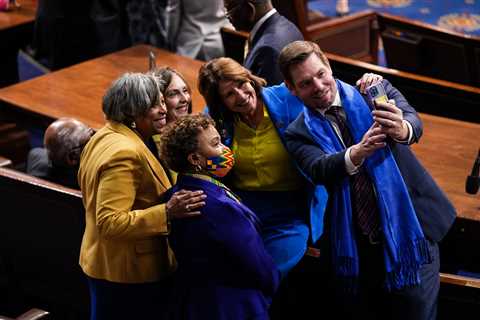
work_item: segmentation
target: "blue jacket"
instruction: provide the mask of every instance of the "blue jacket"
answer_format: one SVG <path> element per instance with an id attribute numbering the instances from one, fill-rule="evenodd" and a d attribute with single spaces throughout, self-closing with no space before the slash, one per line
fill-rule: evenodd
<path id="1" fill-rule="evenodd" d="M 227 194 L 224 189 L 211 182 L 189 176 L 179 175 L 176 186 L 171 191 L 186 190 L 203 190 L 207 197 L 205 206 L 201 208 L 201 215 L 197 217 L 173 220 L 169 240 L 178 262 L 175 286 L 172 303 L 174 319 L 190 320 L 197 319 L 222 319 L 229 320 L 258 319 L 267 320 L 269 303 L 279 284 L 280 275 L 271 258 L 265 250 L 262 240 L 257 230 L 258 219 L 253 212 Z"/>

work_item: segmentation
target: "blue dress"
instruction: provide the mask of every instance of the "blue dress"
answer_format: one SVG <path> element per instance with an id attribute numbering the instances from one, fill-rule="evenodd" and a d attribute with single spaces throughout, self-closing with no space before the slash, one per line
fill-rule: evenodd
<path id="1" fill-rule="evenodd" d="M 180 175 L 172 192 L 183 189 L 190 190 L 203 190 L 207 196 L 205 206 L 201 208 L 201 215 L 193 218 L 177 219 L 173 221 L 169 240 L 178 262 L 178 268 L 175 277 L 175 286 L 172 303 L 172 319 L 223 319 L 227 320 L 268 319 L 268 309 L 271 299 L 279 284 L 280 276 L 258 233 L 259 221 L 253 212 L 233 197 L 222 187 L 212 182 L 191 176 Z"/>

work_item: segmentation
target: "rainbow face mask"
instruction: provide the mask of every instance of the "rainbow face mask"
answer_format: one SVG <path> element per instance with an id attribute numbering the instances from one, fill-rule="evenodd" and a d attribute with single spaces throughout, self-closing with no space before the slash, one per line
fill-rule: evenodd
<path id="1" fill-rule="evenodd" d="M 234 165 L 235 162 L 234 155 L 230 148 L 225 146 L 222 153 L 219 156 L 207 158 L 206 171 L 211 175 L 215 177 L 221 178 L 227 175 L 227 174 L 231 169 Z"/>

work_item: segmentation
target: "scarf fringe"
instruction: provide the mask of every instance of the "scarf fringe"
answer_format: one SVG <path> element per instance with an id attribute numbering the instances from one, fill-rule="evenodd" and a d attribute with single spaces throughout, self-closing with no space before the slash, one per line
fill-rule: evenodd
<path id="1" fill-rule="evenodd" d="M 334 262 L 335 266 L 336 274 L 336 279 L 338 284 L 337 289 L 341 294 L 346 295 L 356 295 L 358 287 L 358 263 L 351 257 L 336 257 Z"/>
<path id="2" fill-rule="evenodd" d="M 397 251 L 397 255 L 399 258 L 399 263 L 394 268 L 394 270 L 387 272 L 385 285 L 388 291 L 402 289 L 402 288 L 415 286 L 420 283 L 420 279 L 419 270 L 422 265 L 431 263 L 432 259 L 428 247 L 428 241 L 424 238 L 419 238 L 407 244 L 400 245 Z"/>
<path id="3" fill-rule="evenodd" d="M 337 277 L 338 276 L 343 278 L 354 277 L 358 276 L 358 270 L 356 270 L 356 266 L 359 264 L 354 261 L 354 258 L 350 257 L 342 257 L 338 256 L 333 258 L 336 260 L 334 261 L 335 269 L 337 273 Z"/>

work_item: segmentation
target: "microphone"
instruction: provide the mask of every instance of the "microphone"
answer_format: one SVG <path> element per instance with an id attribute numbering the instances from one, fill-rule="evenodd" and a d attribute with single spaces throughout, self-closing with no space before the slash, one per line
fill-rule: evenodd
<path id="1" fill-rule="evenodd" d="M 480 150 L 479 151 L 479 152 L 472 168 L 471 175 L 467 176 L 465 187 L 466 192 L 470 194 L 475 194 L 478 192 L 480 184 Z"/>

